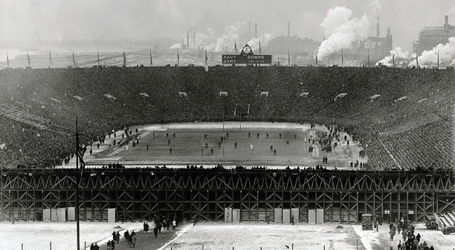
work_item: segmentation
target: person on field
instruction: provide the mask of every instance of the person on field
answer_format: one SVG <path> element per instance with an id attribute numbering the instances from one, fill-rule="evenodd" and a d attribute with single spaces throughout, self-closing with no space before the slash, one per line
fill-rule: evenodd
<path id="1" fill-rule="evenodd" d="M 120 240 L 120 235 L 119 231 L 117 231 L 115 240 L 116 240 L 118 244 Z"/>
<path id="2" fill-rule="evenodd" d="M 176 222 L 175 218 L 172 222 L 172 230 L 175 230 L 175 228 L 177 224 L 176 223 Z"/>
<path id="3" fill-rule="evenodd" d="M 130 246 L 131 247 L 135 248 L 136 243 L 137 239 L 135 235 L 133 235 L 132 237 L 131 235 Z"/>
<path id="4" fill-rule="evenodd" d="M 144 222 L 143 225 L 143 229 L 145 233 L 148 233 L 149 227 L 148 222 Z"/>
<path id="5" fill-rule="evenodd" d="M 155 236 L 155 238 L 157 238 L 158 232 L 158 227 L 155 227 L 153 231 Z"/>
<path id="6" fill-rule="evenodd" d="M 129 241 L 130 235 L 129 231 L 127 229 L 124 233 L 124 237 L 127 242 Z"/>
<path id="7" fill-rule="evenodd" d="M 396 232 L 393 227 L 389 232 L 390 236 L 390 241 L 393 241 L 394 235 L 395 237 Z"/>

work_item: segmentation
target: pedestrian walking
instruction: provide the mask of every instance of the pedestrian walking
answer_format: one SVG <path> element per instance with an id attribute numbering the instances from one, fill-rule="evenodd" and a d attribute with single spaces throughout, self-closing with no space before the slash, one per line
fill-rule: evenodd
<path id="1" fill-rule="evenodd" d="M 120 240 L 120 234 L 118 230 L 115 237 L 115 239 L 117 242 L 118 244 Z"/>
<path id="2" fill-rule="evenodd" d="M 143 225 L 143 229 L 145 233 L 148 233 L 149 227 L 148 222 L 144 222 Z"/>
<path id="3" fill-rule="evenodd" d="M 158 227 L 155 227 L 153 231 L 155 236 L 155 238 L 157 238 L 158 232 Z"/>

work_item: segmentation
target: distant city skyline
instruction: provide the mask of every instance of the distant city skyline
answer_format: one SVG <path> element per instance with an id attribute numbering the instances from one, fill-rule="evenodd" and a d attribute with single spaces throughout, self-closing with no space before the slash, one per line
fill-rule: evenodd
<path id="1" fill-rule="evenodd" d="M 312 1 L 290 0 L 285 1 L 265 0 L 242 1 L 238 0 L 163 0 L 149 1 L 143 0 L 131 1 L 109 0 L 91 1 L 85 0 L 77 1 L 55 0 L 44 1 L 34 0 L 2 0 L 0 4 L 0 44 L 10 41 L 31 42 L 38 40 L 56 42 L 64 40 L 115 40 L 119 39 L 151 41 L 158 38 L 169 37 L 177 41 L 183 39 L 186 44 L 186 34 L 196 35 L 199 45 L 215 49 L 220 43 L 220 39 L 224 39 L 228 42 L 249 31 L 254 32 L 256 23 L 258 36 L 262 36 L 266 39 L 287 34 L 289 21 L 291 35 L 322 41 L 325 36 L 321 25 L 327 16 L 329 10 L 341 5 L 352 12 L 351 19 L 360 19 L 364 17 L 368 22 L 366 26 L 368 36 L 376 36 L 376 17 L 380 15 L 380 36 L 385 36 L 389 26 L 393 37 L 393 46 L 412 51 L 412 41 L 417 40 L 419 31 L 427 26 L 444 26 L 444 16 L 449 15 L 449 24 L 455 24 L 455 2 L 448 0 L 425 1 L 405 0 L 394 1 L 390 0 L 344 0 L 338 1 L 332 0 Z"/>

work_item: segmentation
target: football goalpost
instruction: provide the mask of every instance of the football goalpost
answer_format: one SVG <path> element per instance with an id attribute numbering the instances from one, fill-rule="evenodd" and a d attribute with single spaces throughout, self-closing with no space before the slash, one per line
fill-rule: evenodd
<path id="1" fill-rule="evenodd" d="M 238 115 L 240 118 L 240 130 L 241 132 L 241 128 L 242 116 L 249 115 L 250 111 L 250 104 L 236 104 L 234 112 L 234 116 Z"/>

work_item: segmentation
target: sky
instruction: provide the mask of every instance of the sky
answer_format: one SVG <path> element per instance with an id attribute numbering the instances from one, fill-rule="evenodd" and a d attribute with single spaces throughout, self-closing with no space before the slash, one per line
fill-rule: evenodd
<path id="1" fill-rule="evenodd" d="M 380 14 L 380 35 L 384 37 L 389 26 L 394 39 L 393 46 L 412 50 L 412 41 L 417 40 L 419 31 L 425 26 L 442 26 L 444 22 L 444 15 L 449 15 L 449 23 L 455 25 L 455 1 L 451 0 L 288 0 L 126 0 L 7 0 L 0 0 L 0 44 L 10 41 L 33 41 L 37 39 L 49 41 L 107 39 L 151 40 L 162 37 L 169 37 L 179 40 L 186 36 L 188 30 L 195 30 L 211 37 L 221 36 L 230 27 L 236 27 L 235 32 L 244 33 L 248 32 L 248 22 L 251 22 L 253 32 L 255 23 L 257 23 L 259 34 L 268 34 L 273 37 L 287 34 L 287 23 L 290 22 L 291 35 L 322 41 L 325 32 L 321 26 L 329 10 L 341 5 L 352 11 L 352 18 L 360 18 L 365 15 L 370 21 L 369 34 L 376 35 L 376 16 Z"/>

